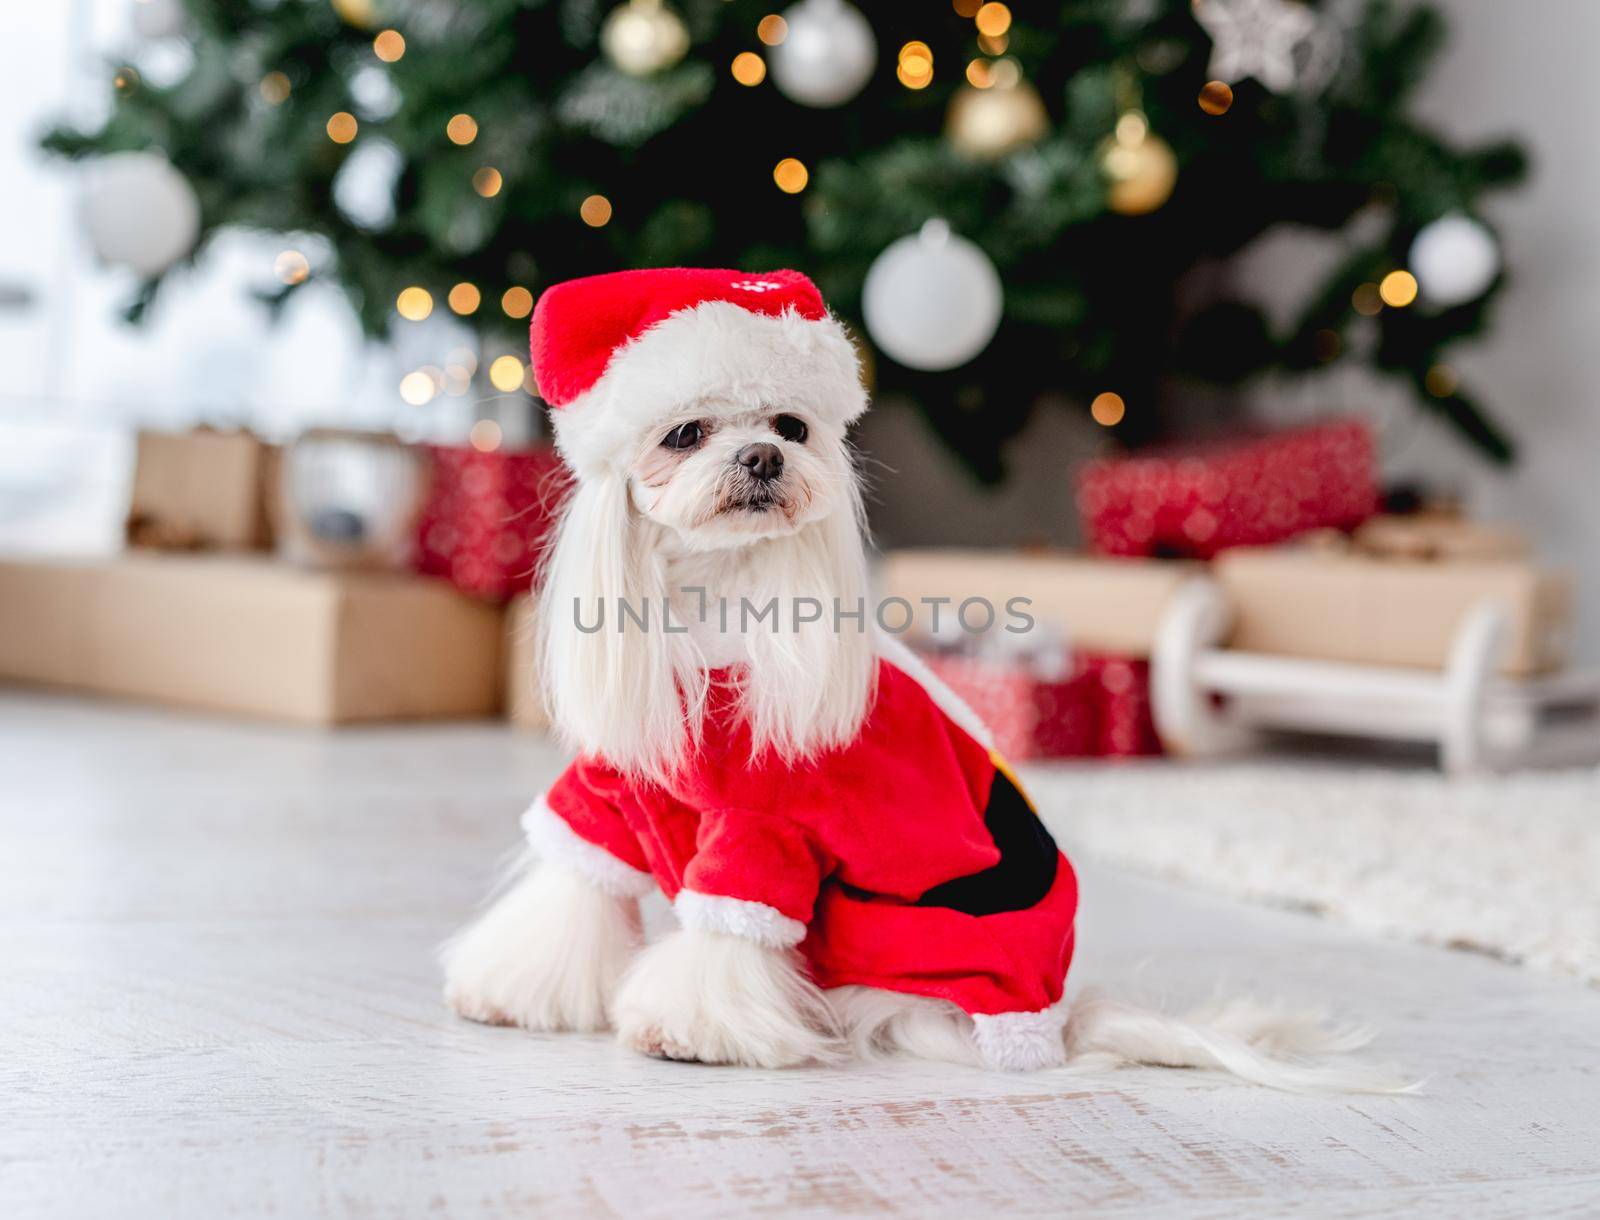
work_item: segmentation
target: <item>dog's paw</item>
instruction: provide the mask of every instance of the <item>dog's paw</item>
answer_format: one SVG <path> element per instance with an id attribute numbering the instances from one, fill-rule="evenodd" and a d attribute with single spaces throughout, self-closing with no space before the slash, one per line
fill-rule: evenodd
<path id="1" fill-rule="evenodd" d="M 449 979 L 444 989 L 444 1001 L 459 1016 L 470 1021 L 493 1026 L 509 1026 L 517 1023 L 503 1009 L 499 1007 L 479 989 L 459 979 Z"/>
<path id="2" fill-rule="evenodd" d="M 831 1031 L 831 1014 L 817 989 L 801 973 L 793 954 L 720 933 L 684 930 L 671 934 L 639 955 L 624 979 L 611 1010 L 620 1043 L 647 1056 L 676 1061 L 777 1068 L 835 1058 L 839 1046 Z"/>
<path id="3" fill-rule="evenodd" d="M 443 952 L 446 1003 L 463 1018 L 490 1025 L 513 1025 L 536 1032 L 594 1032 L 609 1028 L 608 1007 L 621 975 L 640 940 L 636 901 L 607 894 L 571 874 L 541 867 L 525 876 Z"/>

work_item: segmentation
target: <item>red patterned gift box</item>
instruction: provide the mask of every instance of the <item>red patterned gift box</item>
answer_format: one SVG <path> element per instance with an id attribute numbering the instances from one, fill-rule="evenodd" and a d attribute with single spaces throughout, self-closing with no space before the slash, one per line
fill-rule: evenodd
<path id="1" fill-rule="evenodd" d="M 417 569 L 425 574 L 445 576 L 464 592 L 490 600 L 503 601 L 529 588 L 548 533 L 568 487 L 564 469 L 552 446 L 518 451 L 480 452 L 472 447 L 426 446 L 431 466 L 430 492 L 419 521 Z"/>
<path id="2" fill-rule="evenodd" d="M 1087 752 L 1104 757 L 1160 756 L 1163 749 L 1155 728 L 1151 706 L 1149 660 L 1106 654 L 1079 653 L 1078 658 L 1081 673 L 1090 687 L 1088 698 L 1095 712 L 1093 747 Z"/>
<path id="3" fill-rule="evenodd" d="M 1108 555 L 1209 558 L 1227 547 L 1272 544 L 1316 528 L 1352 529 L 1376 512 L 1380 501 L 1376 446 L 1369 427 L 1362 420 L 1338 420 L 1303 428 L 1091 463 L 1079 475 L 1077 499 L 1087 538 L 1094 549 Z"/>
<path id="4" fill-rule="evenodd" d="M 1009 760 L 1019 761 L 1033 758 L 1079 756 L 1095 753 L 1096 721 L 1091 701 L 1093 685 L 1087 674 L 1078 670 L 1061 680 L 1040 678 L 1024 660 L 1013 658 L 991 658 L 948 652 L 931 652 L 922 655 L 929 668 L 972 708 L 993 733 L 996 751 Z"/>

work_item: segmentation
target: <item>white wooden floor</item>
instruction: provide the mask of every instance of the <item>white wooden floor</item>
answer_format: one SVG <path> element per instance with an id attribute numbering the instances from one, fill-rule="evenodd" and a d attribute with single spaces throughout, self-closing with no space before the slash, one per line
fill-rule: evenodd
<path id="1" fill-rule="evenodd" d="M 476 902 L 522 806 L 558 764 L 548 747 L 494 725 L 372 730 L 326 735 L 13 693 L 0 695 L 0 1215 L 11 1217 L 421 1216 L 1082 1215 L 1194 1216 L 1283 1215 L 1595 1216 L 1600 1213 L 1600 993 L 1461 954 L 1375 941 L 1305 917 L 1229 905 L 1087 867 L 1077 980 L 1185 1004 L 1215 985 L 1330 1001 L 1387 1029 L 1380 1053 L 1431 1079 L 1425 1097 L 1308 1100 L 1162 1071 L 1016 1077 L 910 1063 L 840 1071 L 748 1072 L 643 1061 L 600 1039 L 546 1039 L 456 1022 L 441 1007 L 432 950 Z"/>

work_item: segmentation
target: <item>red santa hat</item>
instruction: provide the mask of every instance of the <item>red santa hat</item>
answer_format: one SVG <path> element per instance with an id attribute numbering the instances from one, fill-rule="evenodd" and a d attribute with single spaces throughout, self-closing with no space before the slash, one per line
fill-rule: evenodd
<path id="1" fill-rule="evenodd" d="M 794 411 L 816 426 L 844 428 L 867 407 L 854 349 L 842 325 L 829 314 L 815 285 L 804 274 L 788 270 L 754 273 L 731 270 L 672 268 L 615 272 L 563 282 L 544 291 L 533 313 L 530 337 L 532 367 L 540 393 L 551 407 L 558 447 L 579 475 L 628 461 L 652 431 L 678 418 L 732 415 L 756 409 Z"/>

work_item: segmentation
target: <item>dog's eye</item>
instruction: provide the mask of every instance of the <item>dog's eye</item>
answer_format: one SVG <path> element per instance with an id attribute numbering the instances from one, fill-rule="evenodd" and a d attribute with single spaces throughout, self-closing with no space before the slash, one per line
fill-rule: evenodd
<path id="1" fill-rule="evenodd" d="M 808 437 L 808 428 L 805 422 L 797 417 L 787 414 L 780 414 L 774 418 L 773 423 L 774 430 L 785 440 L 796 443 L 803 443 Z"/>
<path id="2" fill-rule="evenodd" d="M 690 422 L 681 425 L 667 434 L 660 443 L 664 447 L 676 450 L 685 450 L 694 448 L 702 441 L 704 433 L 702 426 L 699 422 Z"/>

